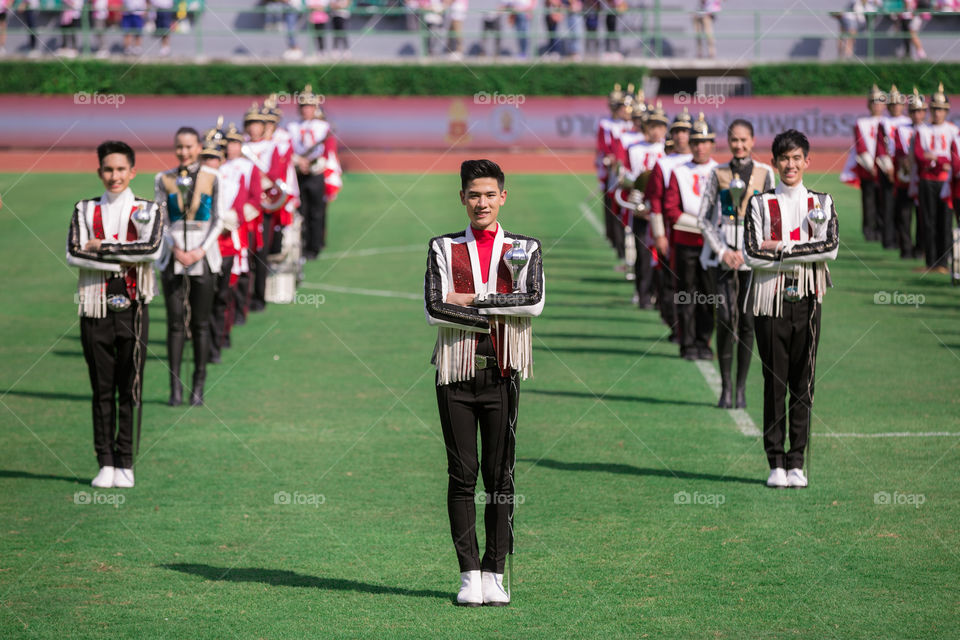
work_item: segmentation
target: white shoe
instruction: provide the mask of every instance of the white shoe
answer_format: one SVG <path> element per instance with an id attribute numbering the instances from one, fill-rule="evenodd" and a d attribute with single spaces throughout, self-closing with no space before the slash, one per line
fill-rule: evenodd
<path id="1" fill-rule="evenodd" d="M 503 574 L 497 574 L 490 572 L 482 572 L 482 586 L 483 604 L 489 606 L 504 606 L 510 604 L 510 597 L 503 587 Z"/>
<path id="2" fill-rule="evenodd" d="M 461 580 L 461 588 L 457 595 L 457 605 L 473 607 L 481 606 L 484 602 L 483 592 L 481 588 L 481 571 L 475 570 L 473 571 L 461 572 L 460 576 Z"/>
<path id="3" fill-rule="evenodd" d="M 134 474 L 133 469 L 123 468 L 116 468 L 114 475 L 114 482 L 113 486 L 116 488 L 130 488 L 134 487 Z"/>
<path id="4" fill-rule="evenodd" d="M 784 488 L 788 487 L 788 482 L 786 473 L 784 469 L 780 467 L 772 469 L 766 483 L 767 486 L 773 488 Z"/>
<path id="5" fill-rule="evenodd" d="M 169 57 L 171 54 L 171 47 L 169 46 L 162 46 L 159 51 L 159 56 L 162 57 Z"/>
<path id="6" fill-rule="evenodd" d="M 115 469 L 113 466 L 102 466 L 100 469 L 96 477 L 91 481 L 91 486 L 99 488 L 110 488 L 114 487 Z"/>
<path id="7" fill-rule="evenodd" d="M 787 483 L 790 488 L 806 488 L 808 485 L 808 481 L 802 470 L 803 469 L 795 468 L 789 470 L 787 473 Z"/>

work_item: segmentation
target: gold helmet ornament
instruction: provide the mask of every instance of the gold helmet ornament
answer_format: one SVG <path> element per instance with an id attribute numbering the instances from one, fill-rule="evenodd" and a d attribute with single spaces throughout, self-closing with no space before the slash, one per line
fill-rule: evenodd
<path id="1" fill-rule="evenodd" d="M 251 122 L 263 122 L 265 121 L 262 110 L 258 102 L 254 102 L 250 109 L 244 114 L 244 124 Z"/>
<path id="2" fill-rule="evenodd" d="M 938 85 L 938 89 L 931 97 L 929 107 L 932 109 L 942 109 L 949 110 L 950 106 L 949 101 L 944 91 L 943 83 L 941 81 Z"/>
<path id="3" fill-rule="evenodd" d="M 692 125 L 692 118 L 686 106 L 685 105 L 682 112 L 675 117 L 670 127 L 670 131 L 686 129 L 689 130 Z"/>
<path id="4" fill-rule="evenodd" d="M 715 141 L 715 134 L 705 119 L 703 112 L 700 112 L 697 120 L 692 125 L 692 129 L 690 137 L 690 142 L 705 141 Z"/>
<path id="5" fill-rule="evenodd" d="M 299 106 L 308 105 L 319 106 L 321 102 L 321 97 L 313 93 L 312 85 L 306 84 L 304 88 L 298 95 L 297 101 Z"/>
<path id="6" fill-rule="evenodd" d="M 895 84 L 892 84 L 890 90 L 887 95 L 887 105 L 904 104 L 907 102 L 905 94 L 900 93 Z"/>
<path id="7" fill-rule="evenodd" d="M 925 110 L 927 109 L 927 107 L 924 96 L 919 92 L 916 86 L 914 86 L 912 94 L 907 98 L 909 112 Z"/>

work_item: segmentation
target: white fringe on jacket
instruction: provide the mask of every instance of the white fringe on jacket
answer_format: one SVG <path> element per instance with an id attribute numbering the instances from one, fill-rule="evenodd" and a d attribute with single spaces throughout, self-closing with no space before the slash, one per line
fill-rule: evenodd
<path id="1" fill-rule="evenodd" d="M 103 318 L 107 316 L 106 291 L 106 280 L 114 273 L 104 271 L 80 268 L 79 272 L 78 285 L 78 315 L 82 317 Z M 137 297 L 139 301 L 148 304 L 154 297 L 156 293 L 156 280 L 152 263 L 145 262 L 136 264 L 137 274 Z"/>
<path id="2" fill-rule="evenodd" d="M 502 370 L 518 370 L 522 381 L 532 376 L 532 326 L 531 317 L 523 316 L 492 316 L 488 316 L 491 323 L 491 331 L 498 346 L 498 364 Z M 438 373 L 438 386 L 472 379 L 475 374 L 474 360 L 478 333 L 449 327 L 440 327 L 435 352 L 435 361 Z"/>

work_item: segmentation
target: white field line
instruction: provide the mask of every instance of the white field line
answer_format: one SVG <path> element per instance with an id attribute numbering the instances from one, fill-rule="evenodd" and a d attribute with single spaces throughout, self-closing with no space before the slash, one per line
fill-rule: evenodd
<path id="1" fill-rule="evenodd" d="M 322 290 L 340 293 L 378 297 L 396 298 L 412 300 L 423 300 L 423 295 L 406 292 L 343 287 L 331 284 L 302 282 L 299 286 L 301 288 Z"/>

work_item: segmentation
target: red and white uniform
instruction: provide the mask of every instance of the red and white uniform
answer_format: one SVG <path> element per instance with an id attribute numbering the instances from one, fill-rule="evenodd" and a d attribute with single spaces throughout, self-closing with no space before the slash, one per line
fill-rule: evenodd
<path id="1" fill-rule="evenodd" d="M 859 118 L 853 128 L 854 145 L 850 152 L 848 159 L 841 173 L 841 181 L 857 187 L 861 182 L 875 182 L 877 179 L 873 172 L 876 166 L 877 156 L 877 143 L 882 121 L 882 116 L 868 116 Z"/>
<path id="2" fill-rule="evenodd" d="M 299 187 L 293 162 L 294 151 L 291 136 L 285 129 L 277 128 L 272 135 L 273 150 L 267 175 L 269 179 L 274 181 L 281 180 L 285 182 L 293 197 L 281 208 L 277 215 L 277 225 L 286 226 L 293 222 L 293 213 L 299 206 Z"/>
<path id="3" fill-rule="evenodd" d="M 896 129 L 893 136 L 894 149 L 893 156 L 895 171 L 894 185 L 900 189 L 908 189 L 909 195 L 916 195 L 916 184 L 917 176 L 913 159 L 913 145 L 916 129 L 911 122 Z M 910 167 L 909 172 L 902 171 L 902 167 Z"/>
<path id="4" fill-rule="evenodd" d="M 914 143 L 914 159 L 917 169 L 918 179 L 930 181 L 946 181 L 950 179 L 951 171 L 951 148 L 958 133 L 958 127 L 950 122 L 945 122 L 939 125 L 924 124 L 918 125 Z M 927 159 L 927 154 L 935 156 L 935 160 Z"/>
<path id="5" fill-rule="evenodd" d="M 650 229 L 654 238 L 666 235 L 669 241 L 670 235 L 668 223 L 664 218 L 664 196 L 672 176 L 673 169 L 678 165 L 692 160 L 692 153 L 666 155 L 656 162 L 644 193 L 645 201 L 650 209 Z"/>
<path id="6" fill-rule="evenodd" d="M 718 163 L 711 158 L 708 162 L 697 164 L 691 160 L 674 167 L 663 201 L 663 215 L 670 223 L 672 230 L 670 242 L 676 245 L 703 247 L 703 239 L 699 226 L 698 219 L 703 191 L 709 181 L 711 172 Z"/>
<path id="7" fill-rule="evenodd" d="M 951 186 L 952 208 L 956 211 L 960 211 L 960 133 L 954 138 L 951 150 L 951 163 L 952 173 Z"/>
<path id="8" fill-rule="evenodd" d="M 289 124 L 287 130 L 288 134 L 291 138 L 295 156 L 304 157 L 311 161 L 311 173 L 315 175 L 323 174 L 325 182 L 325 193 L 327 202 L 334 201 L 342 185 L 342 169 L 338 159 L 336 138 L 329 123 L 323 120 L 314 119 Z"/>
<path id="9" fill-rule="evenodd" d="M 218 239 L 222 256 L 235 256 L 231 277 L 231 285 L 235 284 L 237 275 L 249 271 L 249 249 L 248 232 L 252 230 L 259 235 L 262 216 L 260 209 L 261 195 L 261 179 L 260 172 L 248 158 L 240 157 L 226 162 L 220 167 L 219 184 L 219 194 L 221 198 L 220 210 L 224 228 Z M 262 234 L 257 241 L 262 248 Z"/>

